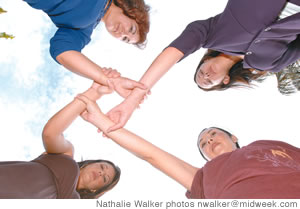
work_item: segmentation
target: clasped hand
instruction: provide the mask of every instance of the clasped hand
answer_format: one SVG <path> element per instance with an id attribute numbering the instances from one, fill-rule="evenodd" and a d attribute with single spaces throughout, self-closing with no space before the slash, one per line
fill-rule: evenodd
<path id="1" fill-rule="evenodd" d="M 102 68 L 102 73 L 103 71 L 104 75 L 108 77 L 107 84 L 108 88 L 109 87 L 118 93 L 121 97 L 126 98 L 130 95 L 133 90 L 133 89 L 138 88 L 144 90 L 148 89 L 146 88 L 148 87 L 139 82 L 129 79 L 125 77 L 121 77 L 121 74 L 117 71 L 111 68 Z"/>
<path id="2" fill-rule="evenodd" d="M 77 99 L 81 101 L 86 104 L 86 109 L 82 112 L 80 116 L 86 121 L 92 124 L 96 125 L 95 123 L 98 115 L 102 113 L 99 107 L 96 103 L 96 102 L 91 100 L 82 94 L 80 94 L 76 96 L 76 100 Z"/>
<path id="3" fill-rule="evenodd" d="M 107 133 L 111 132 L 123 127 L 127 122 L 135 109 L 140 105 L 150 92 L 145 85 L 135 81 L 128 79 L 129 78 L 120 77 L 120 73 L 110 68 L 103 68 L 102 71 L 108 78 L 108 85 L 104 86 L 94 82 L 91 88 L 97 93 L 97 100 L 104 94 L 109 94 L 114 90 L 120 95 L 126 99 L 123 102 L 115 107 L 106 114 L 110 120 L 116 123 L 107 129 Z M 140 99 L 133 99 L 128 97 L 132 92 L 136 88 L 140 89 L 140 92 L 145 92 L 143 97 Z M 95 117 L 90 113 L 95 113 L 95 111 L 92 112 L 86 111 L 82 114 L 83 119 L 89 121 Z M 77 98 L 86 103 L 88 98 L 83 99 L 84 95 L 79 96 Z M 94 101 L 94 106 L 96 105 L 98 109 L 98 112 L 102 112 Z M 90 110 L 95 110 L 95 108 L 94 108 Z"/>

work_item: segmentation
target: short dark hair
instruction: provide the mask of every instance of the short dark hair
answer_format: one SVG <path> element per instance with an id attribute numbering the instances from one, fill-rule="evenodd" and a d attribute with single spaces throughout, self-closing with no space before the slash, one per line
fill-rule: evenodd
<path id="1" fill-rule="evenodd" d="M 210 128 L 214 128 L 224 132 L 225 133 L 230 137 L 232 137 L 232 134 L 229 132 L 221 128 L 217 127 L 210 127 L 208 128 L 204 128 L 200 133 L 198 137 L 197 144 L 197 146 L 202 157 L 207 161 L 209 161 L 205 156 L 201 150 L 199 144 L 200 146 L 200 135 L 206 130 Z M 237 141 L 235 144 L 238 149 L 241 147 L 239 145 Z"/>
<path id="2" fill-rule="evenodd" d="M 241 60 L 235 63 L 230 69 L 228 74 L 230 78 L 230 80 L 228 84 L 221 83 L 208 89 L 204 88 L 203 88 L 197 84 L 196 77 L 201 65 L 205 62 L 204 61 L 210 58 L 220 56 L 221 52 L 209 49 L 207 51 L 201 59 L 200 62 L 197 67 L 194 76 L 194 80 L 198 87 L 203 90 L 206 91 L 220 90 L 225 90 L 232 87 L 244 87 L 248 85 L 249 88 L 252 84 L 252 81 L 262 82 L 265 78 L 266 72 L 252 69 L 249 69 L 243 68 L 243 60 Z M 254 70 L 257 73 L 253 73 Z"/>
<path id="3" fill-rule="evenodd" d="M 118 182 L 120 178 L 121 172 L 120 168 L 110 161 L 104 160 L 86 160 L 77 163 L 79 167 L 79 169 L 83 168 L 86 166 L 90 164 L 102 162 L 110 164 L 114 168 L 115 172 L 115 175 L 111 183 L 93 192 L 87 189 L 81 189 L 77 191 L 79 194 L 81 199 L 95 199 L 97 195 L 101 193 L 109 190 L 113 188 Z"/>
<path id="4" fill-rule="evenodd" d="M 149 14 L 150 8 L 149 6 L 145 4 L 144 0 L 112 0 L 115 5 L 123 10 L 124 15 L 136 21 L 137 25 L 138 25 L 139 35 L 139 40 L 137 43 L 133 43 L 139 48 L 144 48 L 146 44 L 147 35 L 149 31 L 150 25 L 150 21 Z"/>

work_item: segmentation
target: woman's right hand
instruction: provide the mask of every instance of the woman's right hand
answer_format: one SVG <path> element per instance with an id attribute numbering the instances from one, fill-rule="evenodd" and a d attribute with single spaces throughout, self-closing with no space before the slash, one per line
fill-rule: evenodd
<path id="1" fill-rule="evenodd" d="M 109 118 L 111 120 L 116 124 L 114 125 L 109 128 L 108 127 L 107 133 L 114 131 L 123 127 L 124 127 L 127 122 L 136 108 L 138 107 L 140 102 L 138 101 L 134 101 L 126 99 L 124 101 L 112 109 L 106 114 Z"/>
<path id="2" fill-rule="evenodd" d="M 105 74 L 103 75 L 107 76 L 109 78 L 117 78 L 121 76 L 121 74 L 116 70 L 111 68 L 107 68 L 105 67 L 100 70 Z"/>
<path id="3" fill-rule="evenodd" d="M 137 88 L 146 91 L 148 90 L 148 87 L 142 83 L 123 77 L 118 77 L 114 78 L 110 78 L 108 81 L 108 86 L 109 86 L 115 90 L 120 96 L 126 99 L 132 92 L 135 88 Z"/>
<path id="4" fill-rule="evenodd" d="M 82 112 L 80 116 L 85 120 L 93 124 L 95 123 L 97 116 L 98 115 L 102 113 L 99 107 L 96 102 L 91 100 L 87 97 L 82 94 L 80 94 L 75 97 L 75 98 L 81 101 L 86 104 L 86 110 Z"/>

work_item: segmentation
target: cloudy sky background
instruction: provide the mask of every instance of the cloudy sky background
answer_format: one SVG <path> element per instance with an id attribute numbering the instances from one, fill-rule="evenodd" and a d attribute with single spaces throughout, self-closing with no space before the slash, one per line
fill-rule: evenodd
<path id="1" fill-rule="evenodd" d="M 198 167 L 203 166 L 205 162 L 200 156 L 196 146 L 197 136 L 204 127 L 218 126 L 229 130 L 238 137 L 242 146 L 259 139 L 281 140 L 300 147 L 299 112 L 300 93 L 289 96 L 283 96 L 277 90 L 275 77 L 271 77 L 253 89 L 228 90 L 224 92 L 204 92 L 198 89 L 193 80 L 194 71 L 204 50 L 201 49 L 172 68 L 156 85 L 152 90 L 152 94 L 134 114 L 125 128 L 143 137 L 159 147 Z M 51 116 L 73 99 L 76 94 L 84 91 L 91 85 L 91 81 L 73 74 L 57 64 L 49 55 L 49 41 L 57 29 L 43 12 L 33 9 L 20 0 L 0 0 L 0 6 L 9 12 L 0 16 L 0 32 L 6 32 L 15 36 L 13 40 L 0 39 L 0 139 L 0 160 L 32 160 L 44 151 L 41 139 L 42 128 Z M 170 42 L 178 36 L 188 23 L 198 19 L 204 19 L 222 12 L 227 0 L 212 0 L 208 1 L 190 0 L 185 1 L 173 0 L 147 0 L 151 7 L 151 28 L 146 49 L 141 50 L 114 39 L 106 31 L 103 24 L 99 24 L 92 37 L 92 42 L 83 50 L 84 54 L 102 67 L 111 67 L 117 69 L 123 76 L 138 80 L 143 74 L 154 59 Z M 143 199 L 164 200 L 185 199 L 183 187 L 107 139 L 98 134 L 95 128 L 79 118 L 64 134 L 75 146 L 75 160 L 104 158 L 115 162 L 122 170 L 121 181 L 114 189 L 103 196 L 104 200 Z M 115 92 L 98 102 L 105 113 L 123 100 Z"/>

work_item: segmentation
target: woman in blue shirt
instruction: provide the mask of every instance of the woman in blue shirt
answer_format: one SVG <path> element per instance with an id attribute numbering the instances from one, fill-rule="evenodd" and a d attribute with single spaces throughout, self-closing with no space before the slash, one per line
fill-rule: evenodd
<path id="1" fill-rule="evenodd" d="M 146 5 L 143 0 L 129 0 L 125 1 L 119 0 L 93 0 L 89 1 L 79 0 L 53 0 L 49 1 L 35 0 L 23 0 L 36 9 L 43 10 L 50 18 L 54 24 L 59 28 L 50 41 L 50 53 L 54 60 L 61 64 L 72 72 L 91 79 L 101 84 L 114 86 L 121 96 L 126 97 L 128 91 L 136 87 L 144 88 L 143 85 L 127 78 L 120 77 L 108 79 L 102 72 L 102 68 L 83 55 L 81 51 L 90 41 L 91 34 L 100 21 L 104 22 L 107 31 L 114 37 L 127 43 L 133 44 L 139 47 L 143 47 L 149 28 L 149 6 Z"/>

